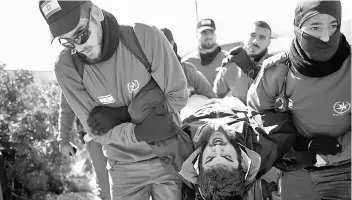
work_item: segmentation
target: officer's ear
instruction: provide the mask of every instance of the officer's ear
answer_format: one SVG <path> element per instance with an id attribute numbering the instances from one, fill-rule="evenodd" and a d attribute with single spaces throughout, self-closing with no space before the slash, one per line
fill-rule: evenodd
<path id="1" fill-rule="evenodd" d="M 104 20 L 104 16 L 102 10 L 98 7 L 95 5 L 92 6 L 92 11 L 91 13 L 94 18 L 99 22 L 100 22 Z"/>

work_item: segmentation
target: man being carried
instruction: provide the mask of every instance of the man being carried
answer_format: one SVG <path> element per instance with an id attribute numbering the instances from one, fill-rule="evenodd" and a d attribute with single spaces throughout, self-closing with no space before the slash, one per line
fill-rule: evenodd
<path id="1" fill-rule="evenodd" d="M 215 96 L 211 85 L 206 78 L 192 63 L 188 62 L 181 62 L 181 58 L 178 54 L 177 49 L 177 45 L 175 41 L 174 40 L 172 32 L 168 29 L 166 28 L 162 28 L 161 30 L 170 43 L 176 55 L 181 63 L 181 65 L 184 71 L 185 75 L 187 79 L 187 87 L 189 92 L 189 96 L 193 95 L 194 94 L 201 95 L 205 96 L 209 98 L 214 98 Z"/>
<path id="2" fill-rule="evenodd" d="M 295 130 L 291 129 L 291 121 L 288 116 L 284 112 L 280 115 L 274 115 L 270 114 L 262 116 L 254 116 L 255 120 L 247 118 L 247 108 L 238 98 L 232 97 L 222 99 L 203 100 L 205 101 L 198 104 L 205 104 L 201 107 L 189 117 L 184 120 L 183 130 L 191 135 L 195 150 L 184 163 L 180 172 L 181 175 L 194 186 L 198 193 L 198 198 L 205 200 L 244 199 L 259 200 L 272 197 L 270 185 L 259 178 L 271 169 L 275 162 L 279 159 L 289 150 L 296 138 Z M 281 132 L 276 131 L 281 128 Z"/>

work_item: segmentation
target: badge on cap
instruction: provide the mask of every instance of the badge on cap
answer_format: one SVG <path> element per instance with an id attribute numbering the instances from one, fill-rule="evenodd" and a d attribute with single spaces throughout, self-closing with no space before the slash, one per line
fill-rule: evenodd
<path id="1" fill-rule="evenodd" d="M 57 0 L 46 0 L 41 6 L 42 11 L 47 19 L 53 14 L 58 11 L 62 9 L 61 8 Z"/>
<path id="2" fill-rule="evenodd" d="M 201 24 L 202 26 L 207 25 L 211 25 L 211 20 L 204 20 L 200 22 L 202 23 Z"/>

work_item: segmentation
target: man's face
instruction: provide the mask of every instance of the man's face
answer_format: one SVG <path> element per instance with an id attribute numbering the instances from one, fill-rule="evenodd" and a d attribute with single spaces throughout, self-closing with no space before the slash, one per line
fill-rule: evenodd
<path id="1" fill-rule="evenodd" d="M 216 34 L 214 30 L 210 29 L 206 29 L 201 32 L 197 32 L 197 36 L 198 42 L 202 49 L 209 49 L 213 48 L 216 44 Z"/>
<path id="2" fill-rule="evenodd" d="M 263 28 L 255 25 L 254 24 L 251 32 L 250 32 L 247 44 L 247 49 L 249 56 L 255 56 L 260 54 L 266 50 L 270 44 L 271 40 L 270 41 L 271 32 L 269 29 Z"/>
<path id="3" fill-rule="evenodd" d="M 331 36 L 335 33 L 338 27 L 338 23 L 336 19 L 332 16 L 327 14 L 319 14 L 310 18 L 303 23 L 301 29 L 302 30 L 308 34 L 317 38 L 325 42 L 329 41 Z"/>
<path id="4" fill-rule="evenodd" d="M 90 32 L 89 37 L 85 42 L 81 44 L 73 43 L 76 51 L 83 54 L 88 58 L 94 60 L 92 59 L 97 59 L 101 55 L 102 45 L 102 28 L 99 20 L 97 20 L 98 16 L 92 12 L 90 12 L 88 17 L 86 18 L 81 18 L 76 28 L 68 33 L 64 34 L 59 37 L 61 39 L 65 39 L 72 40 L 78 37 L 78 39 L 83 32 L 88 33 Z"/>
<path id="5" fill-rule="evenodd" d="M 202 154 L 202 161 L 201 165 L 203 166 L 204 170 L 208 169 L 214 166 L 219 164 L 227 166 L 227 167 L 237 169 L 239 164 L 238 160 L 238 156 L 237 152 L 235 148 L 229 141 L 229 140 L 228 136 L 223 133 L 216 131 L 210 135 L 208 142 L 205 147 Z"/>

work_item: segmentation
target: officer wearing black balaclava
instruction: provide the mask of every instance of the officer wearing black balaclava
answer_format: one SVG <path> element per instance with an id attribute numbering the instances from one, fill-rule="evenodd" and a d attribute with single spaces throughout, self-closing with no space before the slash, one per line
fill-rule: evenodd
<path id="1" fill-rule="evenodd" d="M 260 114 L 265 111 L 276 110 L 276 112 L 285 112 L 292 116 L 293 124 L 297 131 L 297 137 L 290 151 L 281 159 L 277 161 L 276 167 L 282 170 L 281 183 L 281 198 L 287 200 L 351 199 L 351 48 L 344 35 L 340 32 L 341 22 L 341 1 L 308 0 L 300 0 L 295 9 L 294 28 L 295 37 L 292 42 L 289 52 L 285 52 L 272 57 L 267 62 L 263 63 L 262 70 L 248 91 L 247 102 L 250 111 L 253 115 Z"/>

